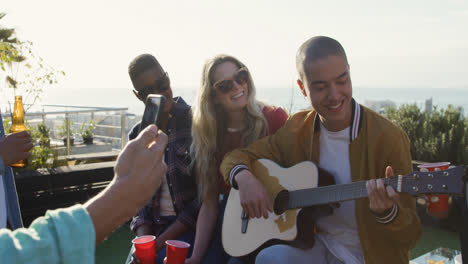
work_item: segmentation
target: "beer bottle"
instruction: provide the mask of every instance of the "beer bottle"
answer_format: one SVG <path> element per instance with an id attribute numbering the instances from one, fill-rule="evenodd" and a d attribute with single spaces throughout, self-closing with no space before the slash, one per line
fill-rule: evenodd
<path id="1" fill-rule="evenodd" d="M 22 100 L 22 96 L 15 96 L 15 102 L 13 116 L 12 125 L 10 129 L 10 133 L 15 133 L 28 130 L 24 123 L 24 114 Z M 23 160 L 19 161 L 11 165 L 13 167 L 19 168 L 23 168 L 27 166 L 28 162 L 26 158 Z"/>

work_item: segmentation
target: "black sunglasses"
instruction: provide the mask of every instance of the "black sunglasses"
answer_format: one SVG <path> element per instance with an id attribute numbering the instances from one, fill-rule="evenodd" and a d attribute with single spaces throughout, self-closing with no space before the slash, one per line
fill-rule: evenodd
<path id="1" fill-rule="evenodd" d="M 245 68 L 240 68 L 232 80 L 220 80 L 214 83 L 213 86 L 214 88 L 219 90 L 220 91 L 225 94 L 230 92 L 233 89 L 234 85 L 234 81 L 239 84 L 242 85 L 248 82 L 249 78 L 249 73 L 247 69 Z"/>
<path id="2" fill-rule="evenodd" d="M 165 72 L 161 77 L 161 78 L 156 81 L 153 85 L 147 86 L 138 91 L 137 89 L 136 91 L 140 97 L 146 99 L 146 97 L 150 94 L 159 94 L 164 92 L 168 90 L 170 86 L 170 81 L 167 72 Z"/>

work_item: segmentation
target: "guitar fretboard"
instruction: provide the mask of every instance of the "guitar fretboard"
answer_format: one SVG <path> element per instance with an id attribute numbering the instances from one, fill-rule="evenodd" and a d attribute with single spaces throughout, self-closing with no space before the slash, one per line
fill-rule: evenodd
<path id="1" fill-rule="evenodd" d="M 307 189 L 298 190 L 289 192 L 289 200 L 288 209 L 293 209 L 325 204 L 333 203 L 358 199 L 367 197 L 366 181 L 361 181 L 348 184 L 333 185 Z M 398 177 L 384 178 L 384 184 L 392 186 L 397 191 Z"/>

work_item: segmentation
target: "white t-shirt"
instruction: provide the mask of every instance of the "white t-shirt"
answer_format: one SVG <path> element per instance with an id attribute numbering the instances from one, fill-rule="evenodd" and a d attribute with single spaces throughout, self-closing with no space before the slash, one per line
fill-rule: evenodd
<path id="1" fill-rule="evenodd" d="M 162 176 L 161 189 L 161 194 L 159 202 L 160 202 L 160 215 L 163 216 L 171 216 L 176 215 L 176 213 L 174 209 L 173 203 L 169 188 L 167 181 L 167 175 L 163 177 Z"/>
<path id="2" fill-rule="evenodd" d="M 6 228 L 7 226 L 7 217 L 6 200 L 4 188 L 3 179 L 3 175 L 0 175 L 0 229 L 2 228 Z"/>
<path id="3" fill-rule="evenodd" d="M 357 228 L 355 209 L 355 200 L 350 201 L 341 202 L 339 208 L 335 208 L 332 215 L 320 218 L 316 223 L 320 231 L 317 235 L 326 246 L 330 252 L 345 263 L 364 263 L 363 255 Z M 344 184 L 351 183 L 351 171 L 349 157 L 350 131 L 349 127 L 341 131 L 335 132 L 328 131 L 321 123 L 320 148 L 320 155 L 319 166 L 332 174 L 334 177 L 336 184 Z"/>

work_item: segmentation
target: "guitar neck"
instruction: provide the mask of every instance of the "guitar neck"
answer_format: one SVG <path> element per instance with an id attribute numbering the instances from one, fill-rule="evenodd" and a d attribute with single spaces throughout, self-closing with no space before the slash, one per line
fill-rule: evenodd
<path id="1" fill-rule="evenodd" d="M 368 195 L 366 187 L 366 181 L 361 181 L 348 184 L 332 185 L 314 188 L 298 190 L 289 192 L 289 200 L 288 209 L 293 209 L 325 204 L 335 203 L 363 198 L 366 198 Z M 399 182 L 399 177 L 394 177 L 392 178 L 385 178 L 384 182 L 386 186 L 388 185 L 392 186 L 395 190 L 399 190 L 398 186 Z"/>

